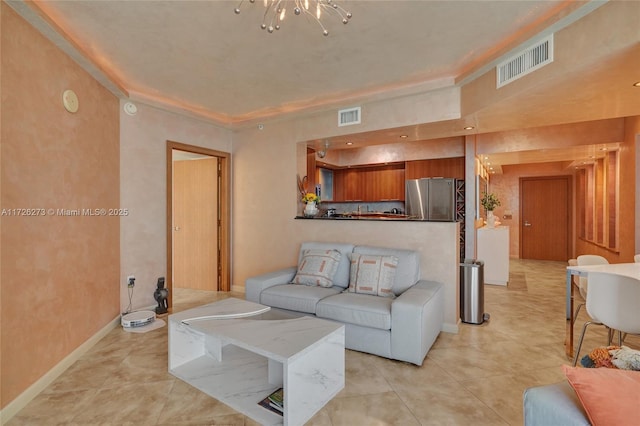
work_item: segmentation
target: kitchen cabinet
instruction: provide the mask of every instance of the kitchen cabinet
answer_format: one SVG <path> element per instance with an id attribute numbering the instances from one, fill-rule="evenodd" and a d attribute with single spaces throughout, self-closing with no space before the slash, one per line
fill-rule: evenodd
<path id="1" fill-rule="evenodd" d="M 489 284 L 502 285 L 506 286 L 509 280 L 509 226 L 499 226 L 494 228 L 485 227 L 477 229 L 477 259 L 484 262 L 484 283 Z"/>
<path id="2" fill-rule="evenodd" d="M 421 160 L 407 161 L 405 169 L 406 171 L 406 179 L 415 179 L 433 177 L 440 177 L 461 179 L 465 178 L 465 157 L 453 157 L 451 158 L 445 158 Z"/>
<path id="3" fill-rule="evenodd" d="M 344 201 L 364 201 L 364 181 L 365 183 L 364 174 L 359 170 L 351 169 L 345 171 L 344 184 Z"/>
<path id="4" fill-rule="evenodd" d="M 376 164 L 346 168 L 332 168 L 334 173 L 333 202 L 368 202 L 391 201 L 405 201 L 405 180 L 427 177 L 440 177 L 464 179 L 464 157 L 457 157 L 453 158 L 447 158 L 411 161 L 388 164 Z"/>
<path id="5" fill-rule="evenodd" d="M 363 201 L 364 194 L 363 189 L 364 175 L 355 169 L 343 169 L 341 170 L 334 170 L 334 201 L 344 201 Z"/>
<path id="6" fill-rule="evenodd" d="M 404 168 L 402 164 L 397 165 L 377 166 L 334 170 L 334 201 L 352 202 L 399 201 L 404 201 Z"/>
<path id="7" fill-rule="evenodd" d="M 396 166 L 392 167 L 383 167 L 368 170 L 365 176 L 365 195 L 368 200 L 377 201 L 400 201 L 404 200 L 405 186 L 405 175 L 403 166 Z"/>

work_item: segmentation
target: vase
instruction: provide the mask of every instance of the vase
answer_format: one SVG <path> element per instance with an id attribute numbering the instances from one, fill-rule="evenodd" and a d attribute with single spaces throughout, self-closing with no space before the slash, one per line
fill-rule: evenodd
<path id="1" fill-rule="evenodd" d="M 315 201 L 309 201 L 311 202 L 307 202 L 307 203 L 304 210 L 304 216 L 307 217 L 315 217 L 319 210 L 318 209 Z"/>
<path id="2" fill-rule="evenodd" d="M 486 223 L 487 227 L 492 228 L 494 228 L 496 223 L 496 217 L 493 212 L 494 211 L 487 211 L 487 219 Z"/>

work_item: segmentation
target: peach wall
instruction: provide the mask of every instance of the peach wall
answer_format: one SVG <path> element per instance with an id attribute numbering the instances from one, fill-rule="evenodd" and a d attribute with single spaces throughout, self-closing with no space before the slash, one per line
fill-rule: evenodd
<path id="1" fill-rule="evenodd" d="M 611 1 L 603 3 L 595 10 L 572 24 L 556 31 L 554 35 L 554 49 L 553 62 L 500 88 L 496 88 L 496 73 L 493 67 L 483 75 L 462 87 L 462 116 L 477 113 L 478 120 L 477 128 L 527 128 L 532 121 L 539 125 L 563 122 L 569 123 L 583 121 L 585 116 L 596 118 L 605 118 L 613 116 L 629 116 L 637 114 L 637 107 L 631 102 L 619 102 L 619 96 L 628 96 L 629 91 L 601 85 L 602 93 L 612 92 L 612 96 L 599 96 L 597 100 L 589 97 L 590 91 L 581 92 L 564 82 L 570 77 L 575 81 L 588 80 L 589 87 L 599 86 L 597 75 L 615 74 L 617 66 L 628 67 L 610 53 L 628 51 L 638 46 L 637 19 L 640 13 L 640 1 Z M 549 89 L 556 91 L 555 99 L 560 99 L 561 105 L 547 106 L 546 97 L 542 93 Z M 503 114 L 517 107 L 520 114 Z M 598 6 L 594 1 L 590 6 Z"/>
<path id="2" fill-rule="evenodd" d="M 330 109 L 310 115 L 306 118 L 292 119 L 287 120 L 298 135 L 298 141 L 305 141 L 330 137 L 413 125 L 425 123 L 435 123 L 460 118 L 460 87 L 450 86 L 444 88 L 418 93 L 406 93 L 402 96 L 390 99 L 384 99 L 367 102 L 362 104 L 362 124 L 338 127 L 336 109 Z M 249 125 L 244 128 L 256 127 Z"/>
<path id="3" fill-rule="evenodd" d="M 621 142 L 624 137 L 624 118 L 619 118 L 611 119 L 532 128 L 482 134 L 477 135 L 477 154 L 486 154 L 524 151 L 538 149 L 559 149 L 573 146 Z"/>
<path id="4" fill-rule="evenodd" d="M 616 253 L 587 241 L 579 239 L 576 240 L 576 256 L 582 254 L 598 254 L 608 259 L 610 263 L 633 262 L 633 257 L 636 252 L 635 240 L 636 236 L 627 230 L 636 230 L 636 213 L 635 209 L 636 195 L 636 140 L 640 132 L 640 117 L 629 117 L 624 119 L 624 141 L 620 147 L 619 197 L 619 225 L 620 251 Z"/>
<path id="5" fill-rule="evenodd" d="M 167 267 L 166 248 L 166 148 L 167 140 L 203 147 L 225 152 L 231 152 L 231 131 L 194 119 L 141 104 L 137 104 L 138 111 L 135 116 L 126 115 L 120 107 L 120 155 L 121 167 L 120 180 L 121 206 L 128 209 L 130 214 L 121 220 L 121 268 L 119 280 L 120 296 L 120 308 L 124 311 L 129 304 L 126 277 L 133 274 L 136 278 L 136 284 L 133 292 L 132 305 L 133 310 L 156 305 L 153 295 L 158 277 L 166 276 Z"/>
<path id="6" fill-rule="evenodd" d="M 483 152 L 499 152 L 500 148 L 507 150 L 522 149 L 527 146 L 531 149 L 546 147 L 550 143 L 564 147 L 586 143 L 622 142 L 620 149 L 620 230 L 635 229 L 635 140 L 640 131 L 640 117 L 625 118 L 551 127 L 481 135 Z M 496 193 L 503 205 L 496 208 L 495 212 L 501 219 L 507 209 L 512 211 L 512 220 L 502 220 L 503 224 L 510 227 L 510 257 L 519 258 L 519 179 L 523 177 L 573 174 L 573 170 L 566 169 L 566 164 L 559 162 L 538 164 L 503 166 L 503 174 L 490 175 L 490 191 Z M 618 254 L 586 241 L 575 239 L 573 244 L 576 255 L 589 253 L 603 255 L 613 262 L 632 261 L 635 250 L 635 234 L 622 231 L 620 235 L 620 253 Z M 554 128 L 558 131 L 555 135 Z"/>
<path id="7" fill-rule="evenodd" d="M 339 161 L 338 165 L 342 166 L 353 165 L 417 160 L 441 158 L 460 157 L 465 156 L 464 141 L 463 137 L 452 137 L 439 139 L 416 141 L 401 143 L 374 145 L 356 149 L 344 149 L 339 151 Z"/>
<path id="8" fill-rule="evenodd" d="M 44 208 L 46 216 L 16 216 L 6 213 L 2 219 L 1 247 L 1 299 L 2 407 L 6 406 L 70 353 L 114 319 L 119 314 L 119 218 L 115 216 L 64 216 L 46 211 L 50 209 L 107 209 L 119 207 L 119 179 L 118 100 L 87 74 L 73 61 L 26 23 L 3 2 L 1 6 L 1 35 L 2 45 L 1 70 L 2 106 L 1 149 L 1 209 Z M 75 114 L 68 113 L 62 106 L 62 94 L 65 89 L 73 89 L 79 97 L 79 111 Z"/>
<path id="9" fill-rule="evenodd" d="M 234 202 L 233 269 L 234 275 L 233 286 L 242 291 L 246 278 L 280 268 L 295 265 L 300 244 L 304 241 L 331 241 L 391 247 L 417 249 L 421 254 L 422 277 L 445 283 L 445 331 L 457 332 L 458 312 L 458 276 L 459 272 L 458 223 L 395 222 L 296 220 L 294 216 L 302 210 L 296 186 L 297 167 L 306 170 L 306 157 L 304 148 L 299 150 L 297 142 L 309 139 L 303 132 L 298 132 L 297 122 L 283 122 L 266 123 L 263 130 L 249 128 L 234 133 Z"/>

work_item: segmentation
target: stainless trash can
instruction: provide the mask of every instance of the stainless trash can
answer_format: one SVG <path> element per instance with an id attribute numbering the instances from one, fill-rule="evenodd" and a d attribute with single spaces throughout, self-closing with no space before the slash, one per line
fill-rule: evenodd
<path id="1" fill-rule="evenodd" d="M 473 259 L 466 259 L 460 265 L 460 317 L 462 322 L 473 324 L 480 324 L 489 319 L 489 315 L 484 313 L 484 262 Z"/>

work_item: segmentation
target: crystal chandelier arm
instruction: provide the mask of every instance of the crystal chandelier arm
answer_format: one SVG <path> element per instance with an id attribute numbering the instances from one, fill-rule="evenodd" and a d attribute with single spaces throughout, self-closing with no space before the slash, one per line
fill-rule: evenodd
<path id="1" fill-rule="evenodd" d="M 352 14 L 337 4 L 332 0 L 264 0 L 264 4 L 265 10 L 261 27 L 271 33 L 275 30 L 280 30 L 280 25 L 286 16 L 287 5 L 292 4 L 293 13 L 296 15 L 304 14 L 312 17 L 322 29 L 325 36 L 329 34 L 328 30 L 326 29 L 321 20 L 322 12 L 331 13 L 335 14 L 340 17 L 343 23 L 347 24 L 352 16 Z M 244 0 L 241 0 L 237 7 L 233 10 L 236 14 L 240 14 L 240 8 Z M 310 3 L 315 2 L 315 6 L 316 14 L 311 11 Z M 255 0 L 249 0 L 250 3 L 255 3 Z"/>
<path id="2" fill-rule="evenodd" d="M 309 10 L 310 8 L 302 6 L 302 0 L 295 0 L 297 7 L 303 11 L 307 15 L 311 16 L 318 24 L 322 29 L 325 36 L 330 34 L 321 21 L 321 11 L 329 11 L 326 13 L 332 13 L 337 14 L 341 18 L 343 23 L 347 24 L 352 15 L 352 14 L 331 0 L 315 0 L 316 4 L 316 14 L 315 14 Z"/>

